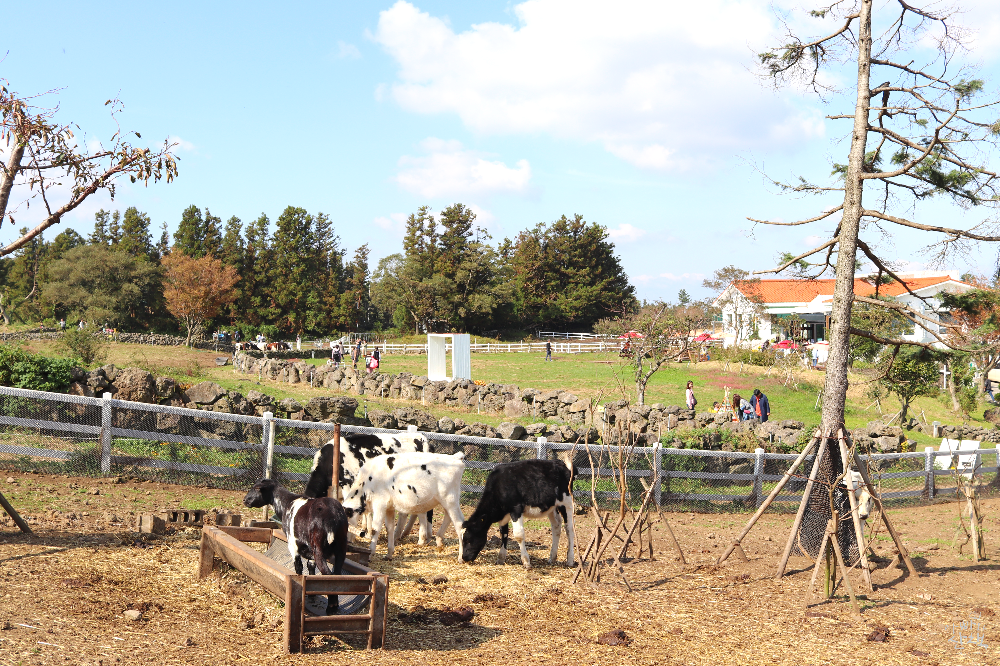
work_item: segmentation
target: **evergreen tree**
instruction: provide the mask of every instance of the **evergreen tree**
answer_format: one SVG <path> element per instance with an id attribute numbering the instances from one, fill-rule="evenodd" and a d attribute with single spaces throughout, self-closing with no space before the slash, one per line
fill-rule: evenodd
<path id="1" fill-rule="evenodd" d="M 438 222 L 443 228 L 441 234 L 437 238 L 437 252 L 435 258 L 435 273 L 449 279 L 454 279 L 455 275 L 463 261 L 468 250 L 469 239 L 472 235 L 475 215 L 471 210 L 460 203 L 456 203 L 442 211 Z"/>
<path id="2" fill-rule="evenodd" d="M 368 330 L 370 319 L 370 291 L 368 257 L 370 252 L 368 245 L 364 244 L 357 249 L 354 258 L 345 271 L 345 290 L 342 296 L 343 310 L 345 321 L 352 330 L 359 331 Z"/>
<path id="3" fill-rule="evenodd" d="M 122 219 L 120 239 L 116 247 L 117 251 L 123 251 L 135 257 L 143 257 L 155 262 L 156 250 L 153 245 L 150 230 L 150 220 L 148 215 L 139 211 L 134 207 L 128 207 Z"/>
<path id="4" fill-rule="evenodd" d="M 161 233 L 159 241 L 156 246 L 157 260 L 161 259 L 170 253 L 170 236 L 167 224 L 164 220 L 161 227 Z"/>
<path id="5" fill-rule="evenodd" d="M 533 229 L 522 232 L 512 246 L 509 268 L 516 282 L 514 322 L 521 326 L 553 326 L 589 329 L 599 320 L 636 305 L 634 288 L 629 282 L 604 227 L 588 223 L 578 214 L 572 220 L 564 216 L 550 225 L 540 224 Z"/>
<path id="6" fill-rule="evenodd" d="M 183 211 L 181 221 L 174 235 L 174 243 L 173 248 L 192 258 L 200 258 L 204 256 L 205 224 L 200 210 L 197 206 L 191 205 Z"/>
<path id="7" fill-rule="evenodd" d="M 88 237 L 89 244 L 110 246 L 107 228 L 110 216 L 109 212 L 103 209 L 101 209 L 95 213 L 95 223 L 93 233 Z"/>
<path id="8" fill-rule="evenodd" d="M 110 220 L 107 227 L 107 237 L 109 245 L 113 247 L 119 243 L 122 237 L 121 218 L 120 211 L 116 210 L 111 213 Z"/>
<path id="9" fill-rule="evenodd" d="M 314 332 L 326 332 L 335 327 L 339 319 L 340 294 L 342 290 L 344 269 L 343 262 L 343 252 L 340 247 L 340 239 L 336 234 L 328 215 L 319 212 L 314 219 L 314 249 L 317 265 L 317 275 L 309 296 L 306 326 L 307 330 Z"/>
<path id="10" fill-rule="evenodd" d="M 303 332 L 307 317 L 309 292 L 315 287 L 314 282 L 318 267 L 316 260 L 313 217 L 301 208 L 288 206 L 277 220 L 273 243 L 274 262 L 270 287 L 275 305 L 278 310 L 279 327 L 290 332 Z"/>
<path id="11" fill-rule="evenodd" d="M 226 223 L 221 252 L 219 258 L 227 265 L 232 266 L 238 269 L 242 267 L 243 260 L 244 246 L 242 234 L 242 223 L 239 217 L 233 216 Z"/>
<path id="12" fill-rule="evenodd" d="M 254 325 L 273 322 L 276 313 L 269 286 L 273 253 L 270 246 L 269 231 L 269 219 L 265 214 L 261 214 L 258 219 L 247 226 L 243 268 L 241 272 L 240 292 L 238 304 L 242 317 Z"/>
<path id="13" fill-rule="evenodd" d="M 202 245 L 202 250 L 204 255 L 211 255 L 215 257 L 220 257 L 222 253 L 223 238 L 222 231 L 222 222 L 220 218 L 212 215 L 207 207 L 204 214 Z"/>

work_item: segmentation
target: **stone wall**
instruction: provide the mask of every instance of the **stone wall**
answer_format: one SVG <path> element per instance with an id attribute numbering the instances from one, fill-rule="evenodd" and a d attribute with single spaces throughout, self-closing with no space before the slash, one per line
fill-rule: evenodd
<path id="1" fill-rule="evenodd" d="M 568 391 L 524 389 L 512 384 L 477 384 L 468 380 L 435 381 L 409 373 L 388 374 L 359 372 L 349 365 L 336 368 L 331 364 L 316 367 L 306 362 L 271 358 L 257 358 L 238 351 L 233 362 L 237 371 L 287 383 L 306 383 L 353 395 L 411 401 L 519 418 L 537 418 L 540 422 L 525 426 L 503 422 L 497 429 L 484 424 L 433 418 L 429 413 L 409 408 L 397 409 L 390 413 L 374 410 L 368 411 L 368 419 L 377 427 L 393 428 L 417 425 L 420 430 L 514 439 L 544 436 L 555 442 L 584 440 L 592 443 L 605 438 L 612 442 L 628 433 L 640 444 L 650 445 L 674 432 L 704 428 L 702 448 L 723 448 L 723 431 L 744 432 L 761 445 L 797 445 L 805 424 L 791 420 L 760 423 L 756 420 L 734 423 L 722 414 L 703 413 L 658 403 L 642 406 L 628 405 L 623 399 L 595 406 L 589 398 L 581 398 Z M 678 438 L 673 445 L 684 446 Z"/>
<path id="2" fill-rule="evenodd" d="M 156 333 L 130 333 L 118 332 L 113 340 L 123 343 L 162 346 L 180 346 L 185 344 L 186 338 L 182 336 Z M 37 330 L 0 333 L 0 342 L 16 341 L 58 340 L 63 333 L 53 327 Z M 193 347 L 200 349 L 212 350 L 216 349 L 215 341 L 210 337 L 204 337 L 193 341 Z M 232 353 L 234 349 L 233 345 L 221 343 L 217 346 L 220 352 Z"/>

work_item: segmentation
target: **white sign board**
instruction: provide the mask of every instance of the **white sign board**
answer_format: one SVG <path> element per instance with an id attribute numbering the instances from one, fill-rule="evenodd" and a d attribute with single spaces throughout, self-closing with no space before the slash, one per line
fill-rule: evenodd
<path id="1" fill-rule="evenodd" d="M 448 381 L 459 378 L 471 380 L 471 359 L 470 334 L 428 334 L 428 378 L 433 381 Z M 448 341 L 449 337 L 451 341 L 452 361 L 451 375 L 448 374 L 447 361 Z"/>

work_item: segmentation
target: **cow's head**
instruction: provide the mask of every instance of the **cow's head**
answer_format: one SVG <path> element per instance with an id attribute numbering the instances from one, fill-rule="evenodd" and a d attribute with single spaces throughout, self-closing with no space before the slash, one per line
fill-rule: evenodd
<path id="1" fill-rule="evenodd" d="M 259 508 L 264 506 L 273 504 L 274 500 L 274 493 L 278 485 L 273 479 L 263 479 L 254 485 L 248 492 L 243 501 L 245 506 L 251 508 Z"/>
<path id="2" fill-rule="evenodd" d="M 463 561 L 470 563 L 474 561 L 478 555 L 486 545 L 489 526 L 485 519 L 479 518 L 472 518 L 463 522 L 461 526 L 462 533 L 461 540 L 461 553 Z"/>
<path id="3" fill-rule="evenodd" d="M 342 503 L 349 522 L 349 527 L 356 528 L 362 515 L 364 515 L 367 507 L 367 499 L 363 484 L 355 484 L 348 492 Z M 364 534 L 362 531 L 361 535 L 363 538 Z"/>
<path id="4" fill-rule="evenodd" d="M 854 490 L 857 501 L 860 520 L 866 520 L 870 514 L 874 503 L 873 498 L 865 485 L 862 475 L 856 471 L 852 471 L 851 473 Z"/>

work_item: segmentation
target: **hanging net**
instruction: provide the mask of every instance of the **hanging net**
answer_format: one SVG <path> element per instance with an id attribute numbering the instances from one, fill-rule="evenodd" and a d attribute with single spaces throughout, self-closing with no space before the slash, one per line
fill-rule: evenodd
<path id="1" fill-rule="evenodd" d="M 799 528 L 792 554 L 808 556 L 814 561 L 821 555 L 820 551 L 827 526 L 831 516 L 829 489 L 843 471 L 843 463 L 837 438 L 829 438 L 826 450 L 821 461 L 816 479 L 809 496 L 801 524 Z M 859 561 L 860 556 L 852 519 L 850 502 L 846 485 L 842 481 L 834 490 L 834 504 L 839 516 L 837 534 L 838 542 L 846 564 L 851 567 Z"/>

